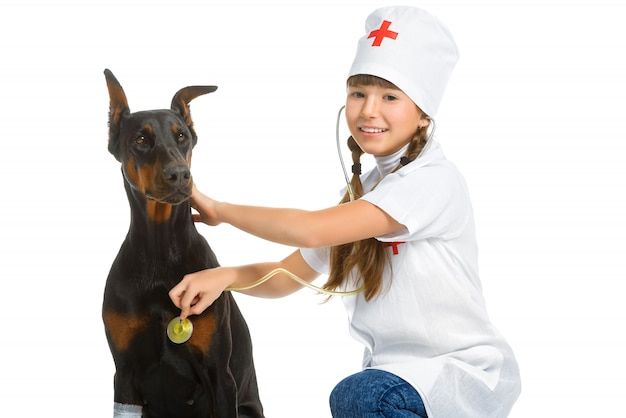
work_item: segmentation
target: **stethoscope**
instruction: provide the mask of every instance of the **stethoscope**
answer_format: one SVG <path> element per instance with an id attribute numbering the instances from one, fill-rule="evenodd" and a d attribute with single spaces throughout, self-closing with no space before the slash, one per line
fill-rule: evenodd
<path id="1" fill-rule="evenodd" d="M 228 287 L 224 291 L 244 291 L 260 285 L 278 274 L 283 274 L 302 285 L 312 289 L 321 294 L 332 296 L 351 296 L 359 294 L 363 291 L 363 286 L 357 289 L 349 291 L 333 291 L 322 288 L 306 281 L 288 270 L 282 268 L 278 268 L 271 271 L 256 281 L 247 286 L 237 287 Z M 190 339 L 193 332 L 193 324 L 188 318 L 181 320 L 179 316 L 169 321 L 166 332 L 169 339 L 176 344 L 180 344 L 184 343 Z M 337 114 L 335 136 L 338 155 L 350 200 L 354 202 L 355 198 L 343 157 L 340 142 L 340 127 L 341 117 L 346 105 L 341 106 Z M 430 145 L 436 127 L 433 119 L 430 119 L 432 128 L 428 136 L 426 144 L 420 152 L 420 157 Z"/>
<path id="2" fill-rule="evenodd" d="M 348 193 L 351 201 L 355 201 L 354 193 L 350 181 L 349 176 L 346 169 L 341 149 L 340 138 L 340 125 L 341 117 L 342 113 L 345 108 L 345 105 L 341 106 L 337 114 L 335 136 L 337 151 L 341 166 L 347 188 Z"/>
<path id="3" fill-rule="evenodd" d="M 276 268 L 258 280 L 246 286 L 238 287 L 228 287 L 224 291 L 242 291 L 250 289 L 260 285 L 278 274 L 283 274 L 304 286 L 312 289 L 319 293 L 331 296 L 350 296 L 358 294 L 363 291 L 363 286 L 357 289 L 350 291 L 332 291 L 314 285 L 306 281 L 288 270 L 281 268 Z M 173 343 L 180 344 L 184 343 L 191 338 L 193 331 L 193 325 L 189 318 L 181 319 L 178 315 L 168 323 L 166 331 L 167 336 Z"/>

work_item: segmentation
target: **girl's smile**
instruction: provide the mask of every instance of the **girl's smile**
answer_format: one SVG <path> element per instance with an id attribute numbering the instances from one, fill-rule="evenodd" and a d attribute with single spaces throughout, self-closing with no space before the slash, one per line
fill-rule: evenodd
<path id="1" fill-rule="evenodd" d="M 382 133 L 386 131 L 385 129 L 380 128 L 362 127 L 359 129 L 365 134 L 371 134 Z"/>

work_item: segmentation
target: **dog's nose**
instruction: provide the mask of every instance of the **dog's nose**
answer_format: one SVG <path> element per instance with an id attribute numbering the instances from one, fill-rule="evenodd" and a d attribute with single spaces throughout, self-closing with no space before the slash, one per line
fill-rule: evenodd
<path id="1" fill-rule="evenodd" d="M 178 165 L 176 166 L 169 167 L 164 170 L 164 175 L 167 181 L 173 186 L 181 186 L 186 185 L 189 181 L 191 176 L 190 171 L 188 167 L 184 165 Z"/>

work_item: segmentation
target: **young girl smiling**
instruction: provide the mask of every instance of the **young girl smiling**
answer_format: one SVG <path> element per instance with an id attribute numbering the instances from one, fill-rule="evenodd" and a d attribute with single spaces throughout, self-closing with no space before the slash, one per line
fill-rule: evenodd
<path id="1" fill-rule="evenodd" d="M 364 345 L 363 370 L 339 382 L 329 398 L 334 418 L 415 417 L 506 417 L 520 393 L 519 371 L 512 350 L 488 318 L 478 273 L 477 250 L 472 209 L 465 181 L 455 166 L 445 158 L 439 143 L 432 138 L 433 120 L 458 56 L 457 47 L 448 29 L 437 19 L 421 9 L 409 7 L 387 7 L 376 10 L 367 18 L 365 35 L 358 41 L 357 52 L 347 80 L 346 119 L 351 136 L 348 141 L 353 160 L 352 179 L 340 205 L 317 211 L 239 205 L 213 200 L 195 188 L 191 199 L 200 219 L 208 225 L 229 224 L 258 237 L 299 248 L 281 261 L 206 270 L 187 275 L 170 292 L 171 299 L 181 310 L 181 319 L 203 312 L 226 288 L 243 288 L 278 268 L 284 270 L 260 285 L 241 292 L 262 297 L 284 297 L 302 288 L 284 269 L 310 283 L 321 274 L 327 274 L 326 290 L 341 291 L 363 288 L 359 294 L 342 297 L 348 316 L 351 334 Z M 376 167 L 361 175 L 360 160 L 362 153 L 374 156 Z"/>

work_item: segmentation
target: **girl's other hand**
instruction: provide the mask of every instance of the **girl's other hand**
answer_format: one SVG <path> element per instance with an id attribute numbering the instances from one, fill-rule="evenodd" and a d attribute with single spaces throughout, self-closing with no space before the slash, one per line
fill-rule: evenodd
<path id="1" fill-rule="evenodd" d="M 213 303 L 231 283 L 230 276 L 230 269 L 221 267 L 209 269 L 185 275 L 181 281 L 169 291 L 169 296 L 172 301 L 181 311 L 180 319 L 184 319 L 191 315 L 199 315 Z"/>

